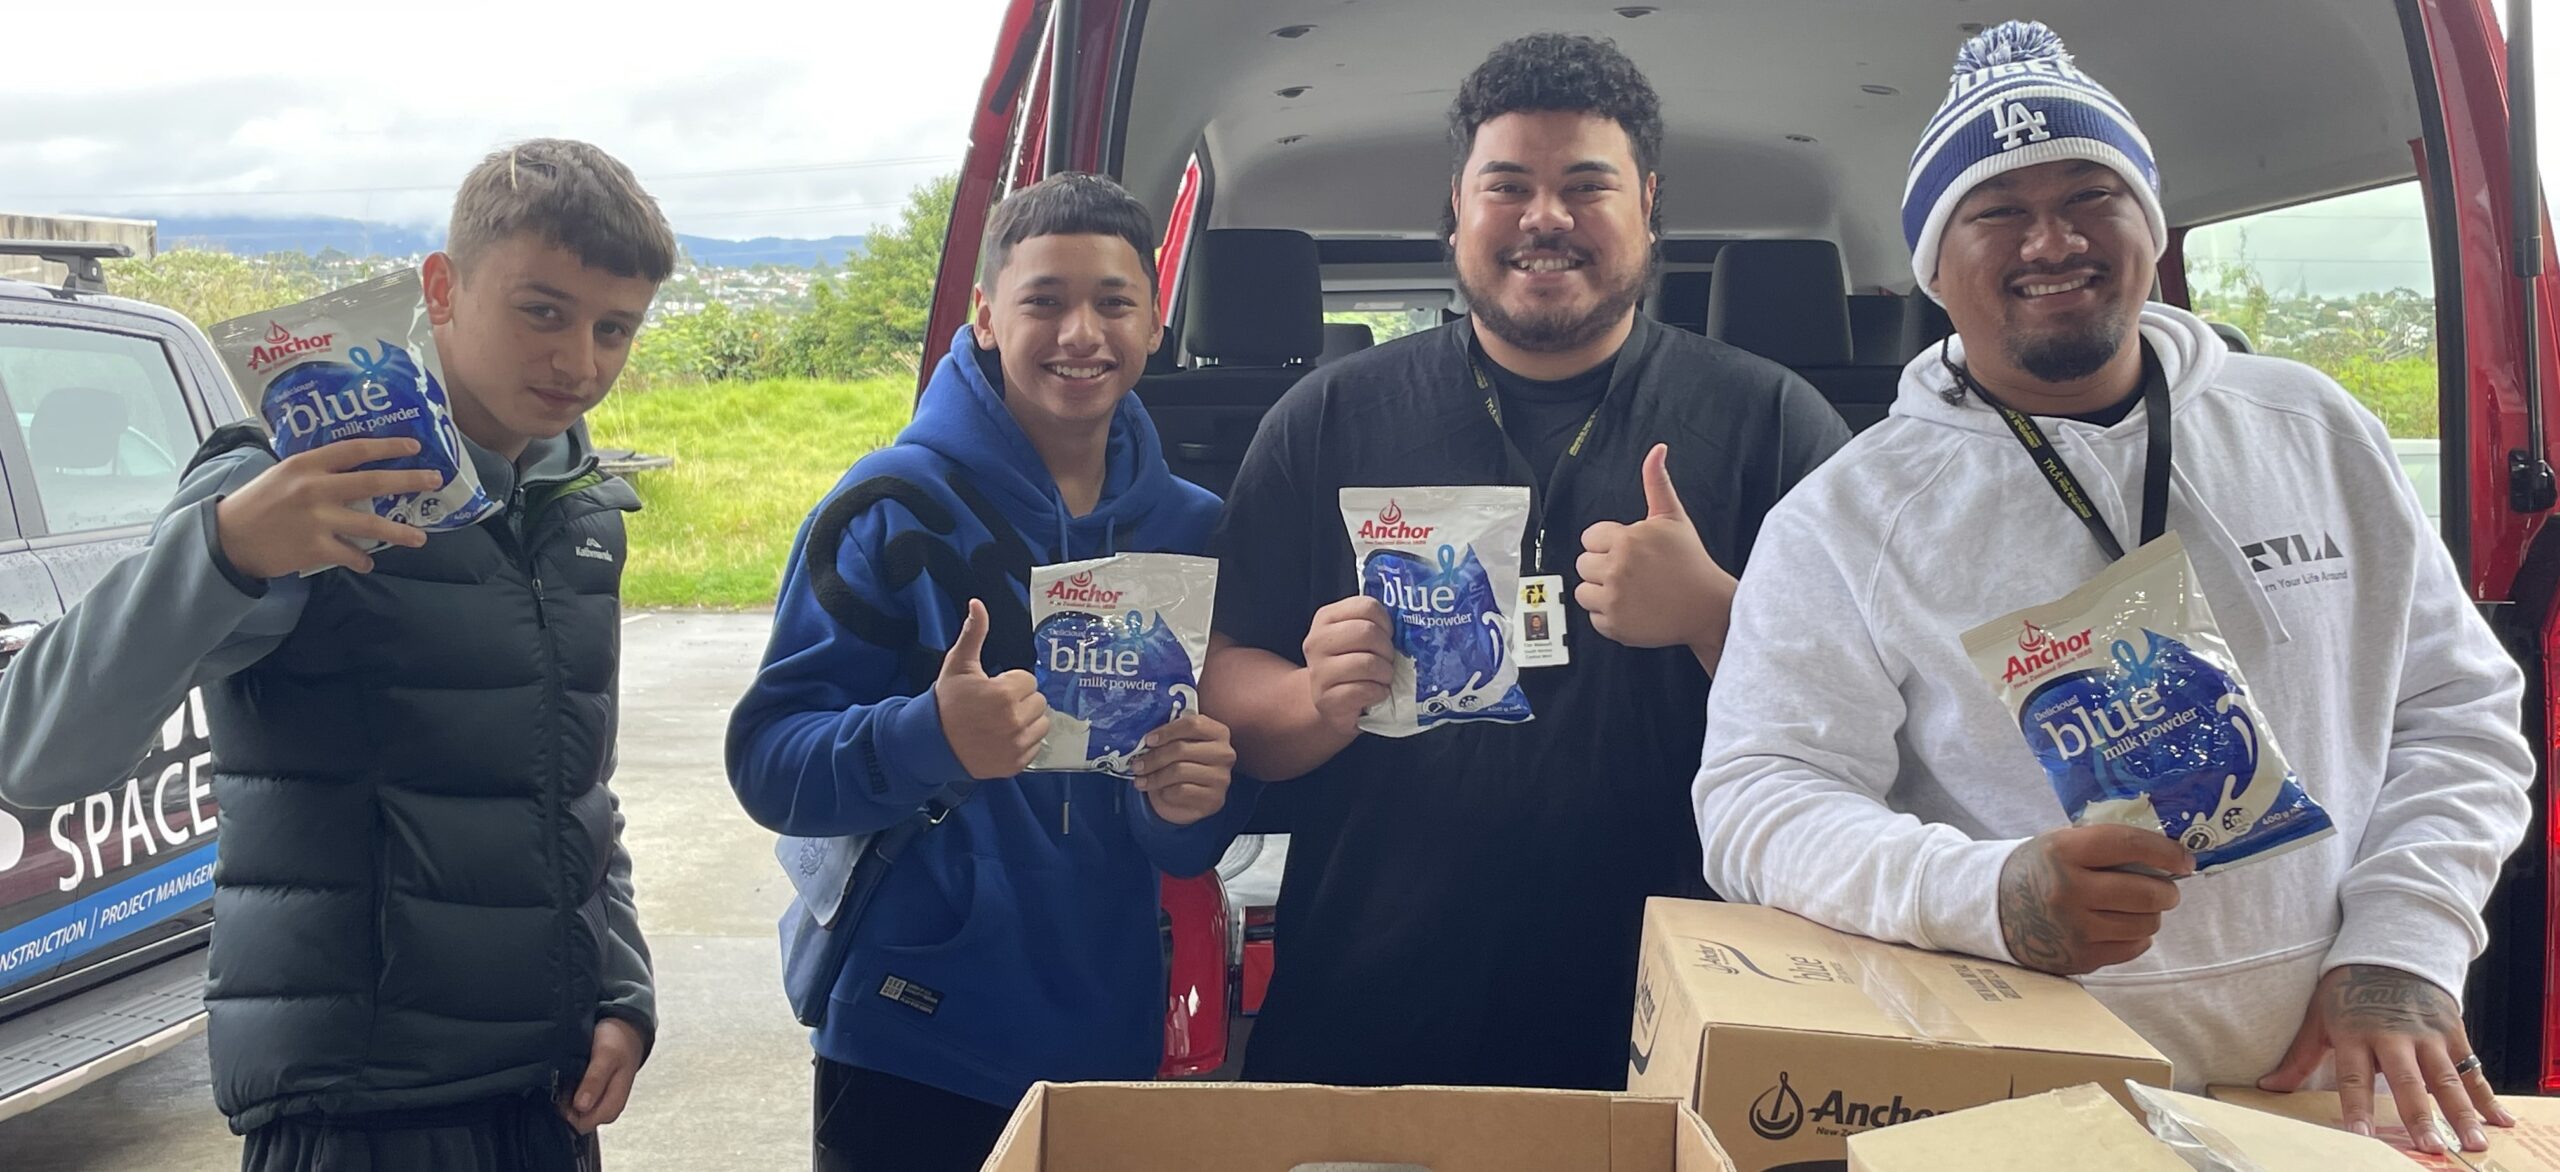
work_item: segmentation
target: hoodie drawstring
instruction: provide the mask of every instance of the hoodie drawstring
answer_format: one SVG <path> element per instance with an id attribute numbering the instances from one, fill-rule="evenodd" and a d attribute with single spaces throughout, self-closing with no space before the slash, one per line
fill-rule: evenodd
<path id="1" fill-rule="evenodd" d="M 1061 563 L 1077 560 L 1072 544 L 1071 533 L 1071 521 L 1062 502 L 1055 513 L 1058 532 L 1058 539 L 1056 560 Z M 1105 515 L 1106 525 L 1104 547 L 1101 556 L 1117 556 L 1117 517 Z"/>
<path id="2" fill-rule="evenodd" d="M 2243 546 L 2204 500 L 2184 470 L 2172 467 L 2173 489 L 2182 494 L 2209 531 L 2208 536 L 2216 556 L 2244 559 Z M 2238 576 L 2244 587 L 2241 591 L 2253 605 L 2255 613 L 2267 632 L 2271 645 L 2290 643 L 2290 632 L 2253 572 L 2243 563 Z M 2190 545 L 2191 557 L 2195 547 Z"/>
<path id="3" fill-rule="evenodd" d="M 2237 557 L 2242 547 L 2197 489 L 2183 468 L 2173 463 L 2170 468 L 2171 492 L 2182 501 L 2205 529 L 2205 543 L 2187 542 L 2189 556 Z M 2290 631 L 2251 574 L 2244 572 L 2238 576 L 2246 588 L 2242 592 L 2252 604 L 2253 611 L 2273 645 L 2290 642 Z M 2111 465 L 2101 458 L 2087 461 L 2117 500 L 2120 513 L 2131 515 L 2130 486 L 2117 478 Z M 2085 438 L 2077 437 L 2085 450 L 2093 446 Z"/>

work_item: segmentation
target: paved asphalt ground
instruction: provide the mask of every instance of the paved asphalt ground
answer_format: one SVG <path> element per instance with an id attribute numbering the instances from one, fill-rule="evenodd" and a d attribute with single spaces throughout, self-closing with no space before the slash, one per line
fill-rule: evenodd
<path id="1" fill-rule="evenodd" d="M 634 857 L 643 926 L 655 956 L 663 1030 L 622 1120 L 604 1130 L 605 1165 L 614 1172 L 659 1172 L 806 1167 L 809 1060 L 805 1032 L 792 1022 L 780 996 L 773 928 L 789 892 L 770 856 L 772 837 L 740 814 L 725 782 L 720 749 L 729 709 L 751 678 L 769 626 L 764 614 L 643 613 L 626 620 L 618 789 L 627 817 L 626 841 Z M 239 1143 L 212 1105 L 204 1041 L 200 1038 L 85 1089 L 67 1100 L 0 1123 L 0 1168 L 10 1172 L 226 1172 L 237 1167 Z"/>

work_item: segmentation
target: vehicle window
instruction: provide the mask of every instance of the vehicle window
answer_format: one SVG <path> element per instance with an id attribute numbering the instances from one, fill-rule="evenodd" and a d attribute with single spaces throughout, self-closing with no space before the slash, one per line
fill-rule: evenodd
<path id="1" fill-rule="evenodd" d="M 1370 327 L 1374 343 L 1383 343 L 1407 334 L 1439 326 L 1449 299 L 1445 292 L 1363 295 L 1328 295 L 1324 320 L 1328 324 L 1358 324 Z"/>
<path id="2" fill-rule="evenodd" d="M 2422 187 L 2412 181 L 2225 221 L 2189 231 L 2184 250 L 2193 307 L 2206 321 L 2237 328 L 2254 352 L 2294 359 L 2326 372 L 2382 419 L 2399 449 L 2400 462 L 2416 484 L 2432 518 L 2438 511 L 2438 356 L 2432 258 Z"/>
<path id="3" fill-rule="evenodd" d="M 0 323 L 0 392 L 5 390 L 29 455 L 47 529 L 59 535 L 151 522 L 174 493 L 183 464 L 195 446 L 195 431 L 165 349 L 154 340 L 71 327 Z"/>

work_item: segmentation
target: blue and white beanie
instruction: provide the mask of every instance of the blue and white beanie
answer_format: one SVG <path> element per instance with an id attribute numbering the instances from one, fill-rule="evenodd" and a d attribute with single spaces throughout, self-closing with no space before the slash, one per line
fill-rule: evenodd
<path id="1" fill-rule="evenodd" d="M 1912 157 L 1901 210 L 1919 289 L 1933 297 L 1942 232 L 1962 199 L 1985 180 L 2011 170 L 2066 159 L 2085 159 L 2109 166 L 2126 179 L 2148 219 L 2157 255 L 2165 254 L 2168 236 L 2158 196 L 2159 177 L 2149 144 L 2131 116 L 2106 88 L 2077 68 L 2058 35 L 2041 23 L 2009 21 L 1976 35 L 1958 54 L 1948 95 Z"/>

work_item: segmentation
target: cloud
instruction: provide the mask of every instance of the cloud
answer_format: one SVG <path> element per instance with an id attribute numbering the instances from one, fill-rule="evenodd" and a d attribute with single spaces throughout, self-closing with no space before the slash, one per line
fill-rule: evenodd
<path id="1" fill-rule="evenodd" d="M 482 3 L 290 3 L 256 5 L 120 4 L 119 35 L 88 63 L 0 74 L 0 210 L 335 215 L 417 225 L 441 221 L 459 177 L 491 149 L 528 136 L 561 135 L 597 142 L 639 172 L 681 232 L 732 237 L 853 233 L 890 220 L 912 186 L 957 164 L 1004 2 L 997 0 L 819 5 L 772 0 L 727 0 L 685 11 Z M 14 40 L 96 35 L 72 5 L 12 16 Z"/>

